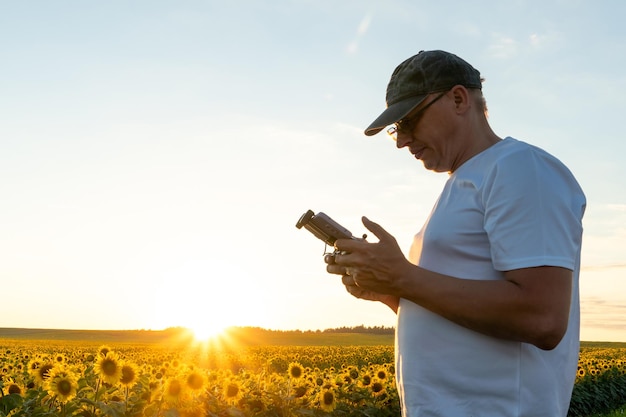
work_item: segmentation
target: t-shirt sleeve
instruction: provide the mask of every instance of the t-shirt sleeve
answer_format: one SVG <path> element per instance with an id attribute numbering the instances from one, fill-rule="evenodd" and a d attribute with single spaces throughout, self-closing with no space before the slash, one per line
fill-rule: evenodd
<path id="1" fill-rule="evenodd" d="M 555 266 L 573 269 L 578 261 L 577 257 L 582 237 L 582 217 L 585 207 L 585 197 L 577 182 L 569 170 L 555 158 L 538 150 L 527 149 L 509 155 L 499 160 L 486 177 L 482 195 L 485 212 L 485 222 L 484 226 L 490 241 L 494 268 L 503 271 L 536 266 Z"/>

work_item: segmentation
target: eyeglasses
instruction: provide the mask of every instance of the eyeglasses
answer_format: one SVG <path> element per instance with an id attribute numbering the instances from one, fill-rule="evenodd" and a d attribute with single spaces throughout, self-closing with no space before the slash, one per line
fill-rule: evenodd
<path id="1" fill-rule="evenodd" d="M 441 93 L 437 96 L 425 106 L 412 116 L 402 119 L 395 123 L 387 129 L 387 133 L 395 142 L 399 133 L 412 131 L 419 121 L 419 120 L 424 114 L 427 109 L 438 100 L 444 96 L 448 92 L 446 91 Z"/>

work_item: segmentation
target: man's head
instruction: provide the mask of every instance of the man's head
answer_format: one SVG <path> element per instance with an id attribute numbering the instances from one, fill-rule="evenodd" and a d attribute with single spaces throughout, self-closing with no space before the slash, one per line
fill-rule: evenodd
<path id="1" fill-rule="evenodd" d="M 444 51 L 436 50 L 432 51 L 423 51 L 401 63 L 394 71 L 388 84 L 386 97 L 387 109 L 364 131 L 367 136 L 375 135 L 387 126 L 397 122 L 405 117 L 415 109 L 430 93 L 444 92 L 457 85 L 462 85 L 469 89 L 482 89 L 482 81 L 479 71 L 474 68 L 467 62 L 455 55 Z"/>

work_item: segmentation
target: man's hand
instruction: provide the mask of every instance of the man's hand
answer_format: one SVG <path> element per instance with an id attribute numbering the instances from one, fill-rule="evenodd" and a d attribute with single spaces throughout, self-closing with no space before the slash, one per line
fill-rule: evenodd
<path id="1" fill-rule="evenodd" d="M 380 241 L 373 243 L 364 240 L 342 239 L 335 241 L 335 248 L 340 252 L 333 257 L 327 257 L 327 272 L 342 275 L 342 281 L 349 293 L 358 298 L 374 301 L 380 301 L 386 304 L 396 311 L 399 299 L 397 295 L 400 289 L 398 285 L 406 269 L 412 266 L 402 253 L 395 238 L 379 225 L 364 217 L 362 221 L 366 228 L 372 232 Z"/>

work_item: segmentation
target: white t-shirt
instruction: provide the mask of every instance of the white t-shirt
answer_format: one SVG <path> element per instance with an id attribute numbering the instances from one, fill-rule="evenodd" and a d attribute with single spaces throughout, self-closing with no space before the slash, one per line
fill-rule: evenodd
<path id="1" fill-rule="evenodd" d="M 583 215 L 586 203 L 584 194 L 569 170 L 558 160 L 541 149 L 512 138 L 506 138 L 466 162 L 451 175 L 423 228 L 415 237 L 409 257 L 414 264 L 431 271 L 464 279 L 483 280 L 503 280 L 503 271 L 543 265 L 563 267 L 573 271 L 573 288 L 568 330 L 556 349 L 545 351 L 529 344 L 492 338 L 460 326 L 405 299 L 400 300 L 396 337 L 396 367 L 398 387 L 405 417 L 551 417 L 566 416 L 577 369 L 579 346 L 579 273 Z"/>

